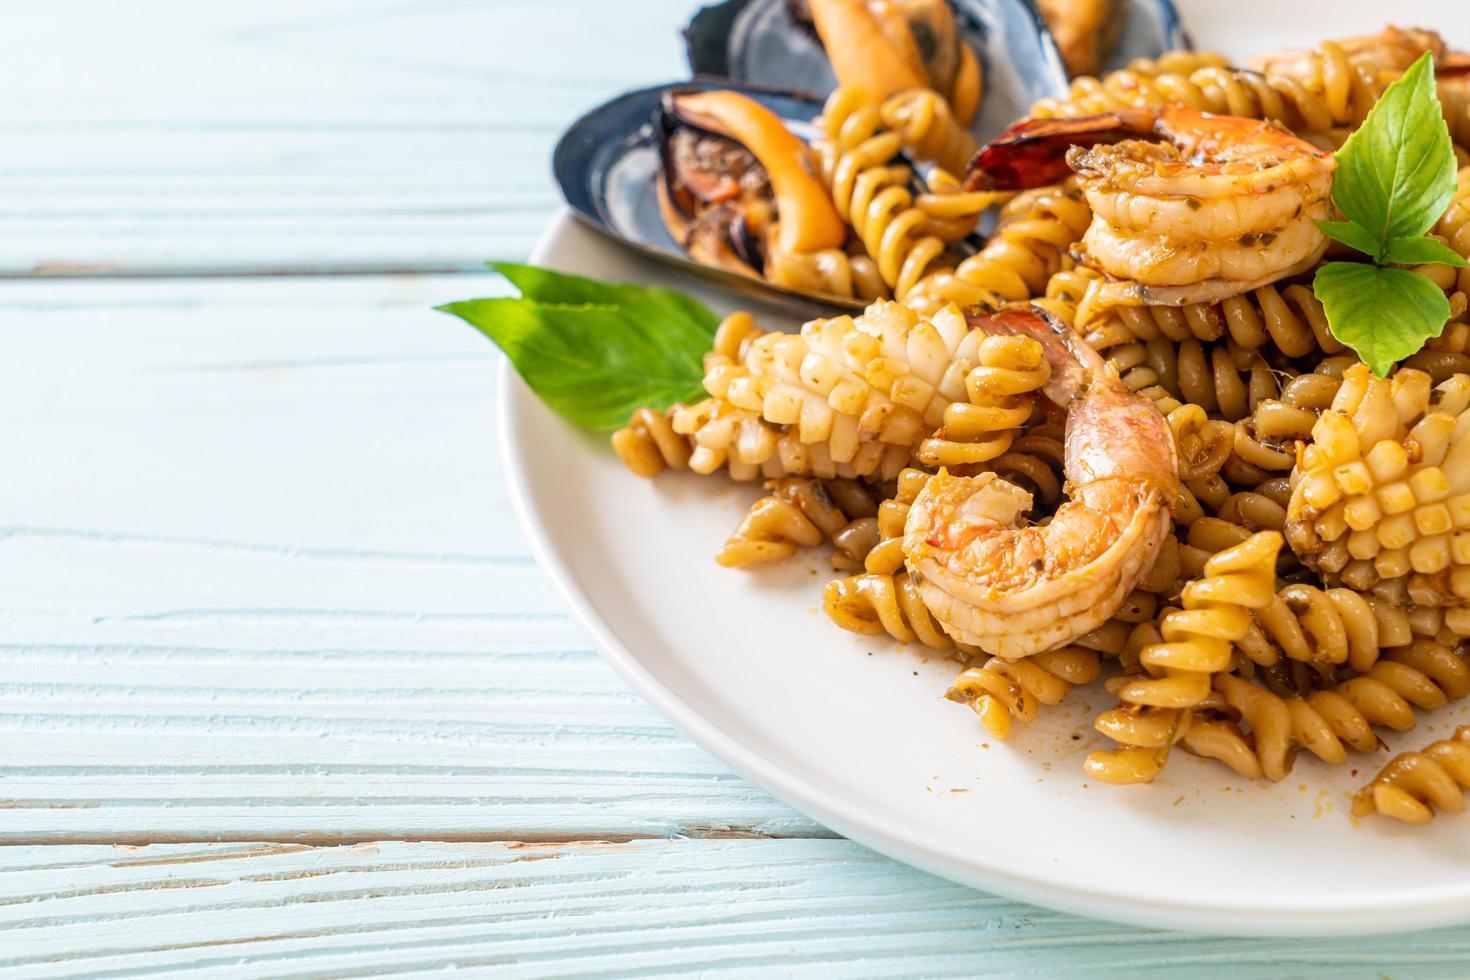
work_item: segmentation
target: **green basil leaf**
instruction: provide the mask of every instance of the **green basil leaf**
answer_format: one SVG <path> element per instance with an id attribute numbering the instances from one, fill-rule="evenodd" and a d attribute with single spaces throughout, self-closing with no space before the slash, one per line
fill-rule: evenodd
<path id="1" fill-rule="evenodd" d="M 1336 154 L 1338 164 L 1331 197 L 1345 216 L 1365 229 L 1379 245 L 1380 255 L 1391 239 L 1422 236 L 1444 212 L 1454 191 L 1456 164 L 1452 144 L 1436 92 L 1431 55 L 1426 53 L 1398 80 L 1389 86 L 1363 122 Z"/>
<path id="2" fill-rule="evenodd" d="M 614 284 L 530 265 L 506 262 L 491 262 L 490 266 L 511 282 L 524 298 L 540 302 L 573 305 L 584 304 L 618 306 L 645 311 L 650 318 L 665 321 L 661 328 L 696 332 L 707 349 L 716 319 L 708 309 L 691 297 L 673 290 L 629 284 Z"/>
<path id="3" fill-rule="evenodd" d="M 1434 263 L 1449 265 L 1455 267 L 1466 267 L 1466 260 L 1442 241 L 1427 237 L 1415 237 L 1413 238 L 1396 238 L 1389 241 L 1385 254 L 1381 261 L 1388 263 L 1402 265 L 1420 265 Z"/>
<path id="4" fill-rule="evenodd" d="M 547 303 L 525 298 L 495 298 L 450 303 L 437 308 L 460 317 L 488 336 L 506 354 L 519 374 L 547 405 L 578 425 L 602 433 L 622 427 L 635 409 L 646 406 L 661 410 L 677 402 L 702 398 L 702 356 L 709 350 L 718 321 L 713 314 L 694 303 L 705 314 L 703 323 L 667 316 L 659 302 L 649 305 L 605 305 Z"/>
<path id="5" fill-rule="evenodd" d="M 1318 228 L 1329 237 L 1369 256 L 1376 261 L 1382 261 L 1381 245 L 1368 230 L 1353 222 L 1325 221 L 1316 221 Z"/>
<path id="6" fill-rule="evenodd" d="M 1411 271 L 1363 263 L 1331 262 L 1319 267 L 1313 282 L 1314 293 L 1324 306 L 1333 336 L 1354 349 L 1377 375 L 1384 378 L 1396 362 L 1420 350 L 1426 338 L 1439 336 L 1451 312 L 1447 297 L 1432 281 Z"/>

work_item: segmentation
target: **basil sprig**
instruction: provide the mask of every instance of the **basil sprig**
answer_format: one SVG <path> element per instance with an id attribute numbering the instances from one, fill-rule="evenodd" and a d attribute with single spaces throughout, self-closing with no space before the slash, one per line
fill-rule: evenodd
<path id="1" fill-rule="evenodd" d="M 1368 256 L 1372 263 L 1330 262 L 1318 269 L 1313 285 L 1335 337 L 1355 350 L 1378 376 L 1385 376 L 1395 363 L 1421 349 L 1426 339 L 1439 335 L 1451 312 L 1445 293 L 1425 276 L 1396 266 L 1440 263 L 1463 268 L 1466 260 L 1437 239 L 1423 237 L 1445 211 L 1456 189 L 1456 163 L 1453 146 L 1435 89 L 1432 60 L 1427 52 L 1398 80 L 1389 86 L 1363 122 L 1338 152 L 1332 199 L 1347 220 L 1316 222 L 1326 235 Z"/>
<path id="2" fill-rule="evenodd" d="M 672 290 L 627 284 L 611 284 L 523 264 L 494 263 L 490 264 L 522 293 L 519 297 L 476 299 L 446 304 L 436 309 L 458 316 L 484 333 L 505 353 L 519 374 L 546 404 L 571 421 L 592 431 L 607 432 L 623 426 L 634 410 L 646 406 L 661 410 L 675 403 L 703 398 L 703 355 L 710 349 L 719 319 L 694 299 Z"/>

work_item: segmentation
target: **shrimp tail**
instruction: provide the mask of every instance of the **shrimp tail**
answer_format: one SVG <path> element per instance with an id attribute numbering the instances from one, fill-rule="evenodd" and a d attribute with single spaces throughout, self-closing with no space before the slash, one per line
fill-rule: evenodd
<path id="1" fill-rule="evenodd" d="M 1091 376 L 1108 371 L 1105 363 L 1095 350 L 1062 321 L 1039 306 L 1028 304 L 1016 304 L 991 313 L 977 308 L 966 314 L 968 325 L 989 335 L 1012 335 L 1029 337 L 1039 342 L 1051 370 L 1050 380 L 1042 388 L 1043 394 L 1059 407 L 1065 408 L 1089 386 Z"/>
<path id="2" fill-rule="evenodd" d="M 1024 190 L 1059 183 L 1071 174 L 1066 153 L 1074 146 L 1093 146 L 1155 135 L 1156 114 L 1147 110 L 1123 109 L 1103 114 L 1070 118 L 1026 118 L 1013 125 L 977 151 L 969 166 L 964 187 L 971 191 Z"/>
<path id="3" fill-rule="evenodd" d="M 1066 468 L 1068 478 L 1081 486 L 1128 473 L 1158 474 L 1158 490 L 1171 509 L 1178 494 L 1178 464 L 1174 440 L 1166 420 L 1152 403 L 1121 385 L 1113 368 L 1067 324 L 1036 305 L 1016 305 L 991 313 L 973 310 L 966 316 L 970 326 L 988 334 L 1024 335 L 1040 342 L 1052 373 L 1042 392 L 1048 400 L 1067 410 Z M 1091 438 L 1070 438 L 1076 430 L 1092 433 Z"/>

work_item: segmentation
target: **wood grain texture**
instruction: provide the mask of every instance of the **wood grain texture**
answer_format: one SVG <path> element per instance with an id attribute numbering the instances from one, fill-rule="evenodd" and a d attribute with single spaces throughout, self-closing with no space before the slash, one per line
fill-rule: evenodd
<path id="1" fill-rule="evenodd" d="M 923 875 L 842 840 L 730 773 L 646 708 L 594 655 L 534 566 L 509 513 L 494 443 L 494 354 L 479 336 L 427 307 L 499 289 L 481 260 L 523 255 L 555 205 L 546 159 L 562 125 L 612 92 L 683 72 L 676 32 L 691 0 L 284 0 L 126 5 L 57 0 L 6 10 L 6 57 L 0 60 L 0 291 L 0 459 L 0 767 L 0 951 L 0 976 L 404 976 L 459 968 L 521 976 L 802 973 L 819 976 L 997 975 L 1462 976 L 1470 972 L 1470 929 L 1360 942 L 1239 941 L 1139 932 L 1005 902 Z"/>
<path id="2" fill-rule="evenodd" d="M 0 60 L 0 127 L 8 134 L 0 170 L 0 275 L 136 275 L 273 272 L 472 271 L 486 259 L 523 257 L 559 199 L 548 174 L 551 148 L 559 132 L 582 112 L 622 90 L 686 74 L 677 30 L 692 6 L 685 0 L 433 3 L 300 0 L 205 4 L 152 0 L 144 13 L 120 6 L 67 0 L 22 6 L 7 18 L 7 57 Z"/>
<path id="3" fill-rule="evenodd" d="M 492 410 L 497 353 L 463 322 L 431 311 L 432 304 L 499 288 L 489 276 L 295 281 L 204 280 L 104 285 L 21 283 L 0 286 L 0 315 L 23 340 L 0 366 L 0 386 L 25 424 L 0 430 L 0 455 L 23 462 L 27 476 L 10 489 L 0 528 L 0 710 L 0 841 L 360 840 L 384 837 L 495 840 L 826 834 L 821 828 L 732 775 L 673 731 L 614 678 L 566 617 L 515 528 L 499 475 Z"/>
<path id="4" fill-rule="evenodd" d="M 1470 970 L 1470 947 L 1450 933 L 1427 933 L 1396 945 L 1338 940 L 1236 940 L 1119 929 L 982 895 L 885 860 L 848 841 L 731 841 L 706 840 L 517 844 L 380 843 L 317 848 L 281 843 L 0 848 L 0 930 L 9 940 L 0 954 L 0 977 L 161 976 L 183 971 L 203 976 L 408 976 L 459 968 L 516 977 L 649 975 L 878 977 L 883 976 L 1289 977 L 1328 973 L 1335 977 L 1458 977 Z"/>

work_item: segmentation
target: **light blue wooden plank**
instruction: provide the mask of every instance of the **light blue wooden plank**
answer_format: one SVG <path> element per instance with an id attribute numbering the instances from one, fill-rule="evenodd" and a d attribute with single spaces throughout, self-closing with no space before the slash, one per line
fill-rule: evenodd
<path id="1" fill-rule="evenodd" d="M 560 201 L 549 175 L 550 148 L 563 128 L 585 110 L 622 90 L 686 74 L 678 28 L 689 12 L 687 0 L 610 3 L 593 0 L 471 4 L 355 4 L 334 0 L 245 4 L 189 4 L 151 3 L 147 30 L 103 5 L 27 5 L 6 28 L 11 56 L 0 62 L 0 128 L 10 135 L 0 165 L 0 275 L 138 275 L 269 272 L 472 271 L 486 258 L 522 258 Z M 35 58 L 31 52 L 64 41 L 68 58 Z M 59 71 L 59 62 L 86 65 L 86 71 Z M 86 21 L 87 31 L 67 30 L 75 16 Z"/>
<path id="2" fill-rule="evenodd" d="M 1459 977 L 1470 973 L 1470 932 L 1438 931 L 1399 940 L 1239 940 L 1121 928 L 991 898 L 890 862 L 847 841 L 700 841 L 525 845 L 503 844 L 382 843 L 322 849 L 256 844 L 0 848 L 0 976 L 32 977 L 153 975 L 185 969 L 204 976 L 272 975 L 331 976 L 496 968 L 499 975 L 520 977 L 645 975 L 871 977 L 877 976 L 1282 977 Z"/>
<path id="3" fill-rule="evenodd" d="M 477 332 L 432 305 L 503 288 L 488 274 L 474 277 L 203 279 L 120 283 L 31 280 L 0 284 L 0 389 L 21 425 L 0 427 L 0 457 L 36 462 L 7 487 L 0 513 L 0 788 L 0 841 L 280 839 L 322 841 L 372 838 L 553 839 L 746 835 L 825 835 L 823 828 L 735 776 L 669 727 L 600 661 L 533 563 L 506 499 L 493 421 L 499 356 Z"/>

